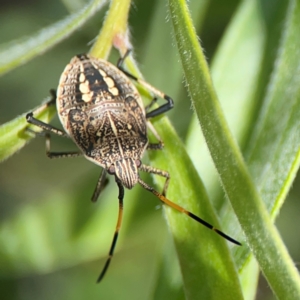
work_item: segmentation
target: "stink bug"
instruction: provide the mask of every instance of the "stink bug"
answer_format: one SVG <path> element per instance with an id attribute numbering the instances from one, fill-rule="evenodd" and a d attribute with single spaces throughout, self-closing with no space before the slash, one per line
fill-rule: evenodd
<path id="1" fill-rule="evenodd" d="M 50 135 L 46 134 L 46 155 L 51 158 L 72 157 L 83 155 L 89 160 L 103 168 L 92 197 L 92 201 L 96 201 L 101 191 L 107 183 L 107 173 L 114 176 L 119 190 L 119 213 L 115 232 L 107 260 L 102 271 L 99 276 L 97 282 L 101 281 L 105 274 L 112 258 L 122 221 L 123 207 L 124 187 L 130 189 L 138 183 L 144 188 L 159 198 L 162 202 L 183 213 L 212 230 L 231 242 L 240 245 L 240 243 L 222 232 L 197 216 L 167 199 L 166 194 L 170 177 L 168 172 L 142 164 L 141 159 L 146 149 L 159 149 L 163 148 L 163 143 L 148 119 L 164 113 L 173 107 L 173 100 L 169 97 L 146 82 L 128 73 L 122 66 L 125 59 L 131 51 L 127 51 L 124 57 L 119 60 L 117 67 L 102 59 L 97 59 L 85 54 L 75 56 L 66 67 L 61 76 L 56 97 L 46 105 L 54 104 L 56 98 L 57 111 L 64 131 L 35 119 L 32 112 L 25 116 L 28 122 L 41 128 L 47 132 L 51 132 L 58 135 L 71 138 L 79 148 L 80 152 L 65 152 L 55 153 L 50 151 Z M 145 108 L 138 90 L 129 78 L 145 87 L 156 96 L 164 99 L 166 103 L 150 111 L 151 105 Z M 162 176 L 166 179 L 162 193 L 160 193 L 139 178 L 139 170 Z M 149 143 L 147 135 L 147 128 L 152 130 L 159 143 Z"/>

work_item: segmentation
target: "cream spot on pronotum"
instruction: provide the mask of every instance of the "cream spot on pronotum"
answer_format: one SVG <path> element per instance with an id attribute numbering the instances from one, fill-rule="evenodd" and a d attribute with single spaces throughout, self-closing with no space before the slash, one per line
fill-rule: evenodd
<path id="1" fill-rule="evenodd" d="M 82 82 L 84 82 L 86 79 L 86 77 L 84 73 L 81 73 L 79 77 L 79 81 Z"/>
<path id="2" fill-rule="evenodd" d="M 119 92 L 117 88 L 115 87 L 111 87 L 113 88 L 109 88 L 109 91 L 112 95 L 117 96 L 119 95 Z"/>
<path id="3" fill-rule="evenodd" d="M 110 77 L 104 77 L 104 80 L 108 87 L 111 88 L 115 86 L 114 80 Z"/>
<path id="4" fill-rule="evenodd" d="M 101 69 L 99 69 L 99 71 L 102 76 L 102 77 L 106 77 L 108 75 Z"/>
<path id="5" fill-rule="evenodd" d="M 90 102 L 92 99 L 93 93 L 91 92 L 89 93 L 87 93 L 82 95 L 82 100 L 85 102 Z"/>
<path id="6" fill-rule="evenodd" d="M 79 87 L 80 92 L 84 94 L 87 93 L 91 92 L 90 91 L 89 83 L 90 82 L 86 81 L 85 82 L 80 84 Z"/>

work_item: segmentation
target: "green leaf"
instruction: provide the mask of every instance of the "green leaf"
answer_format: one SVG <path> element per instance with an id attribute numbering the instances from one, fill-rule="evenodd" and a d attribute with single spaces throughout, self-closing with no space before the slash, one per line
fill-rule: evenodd
<path id="1" fill-rule="evenodd" d="M 273 219 L 278 212 L 293 181 L 295 173 L 298 169 L 298 154 L 299 142 L 298 138 L 292 138 L 293 143 L 286 140 L 292 137 L 298 137 L 292 132 L 297 132 L 298 128 L 297 116 L 292 119 L 292 111 L 297 112 L 298 108 L 290 109 L 287 104 L 297 107 L 299 95 L 297 82 L 290 79 L 298 77 L 297 52 L 290 53 L 283 56 L 283 49 L 291 49 L 295 44 L 295 40 L 289 39 L 289 43 L 281 41 L 277 60 L 282 62 L 273 73 L 273 78 L 264 101 L 259 123 L 247 125 L 251 119 L 251 112 L 258 102 L 263 102 L 258 98 L 264 96 L 276 53 L 274 49 L 279 48 L 279 38 L 283 29 L 278 24 L 284 25 L 283 17 L 285 16 L 287 3 L 282 2 L 274 3 L 271 11 L 265 6 L 266 14 L 261 14 L 261 5 L 251 1 L 246 1 L 241 4 L 240 8 L 226 34 L 213 63 L 212 74 L 215 86 L 231 129 L 239 141 L 244 145 L 248 126 L 254 131 L 252 140 L 249 146 L 245 148 L 249 170 Z M 207 153 L 196 141 L 200 141 L 197 121 L 194 121 L 191 127 L 188 143 L 191 154 L 211 194 L 217 190 L 218 182 Z M 235 236 L 242 236 L 242 232 L 237 225 L 229 207 L 224 205 L 222 209 L 222 224 L 222 228 L 231 231 L 235 228 Z M 234 256 L 240 271 L 244 273 L 243 269 L 248 262 L 250 253 L 248 248 L 233 249 Z M 280 80 L 281 85 L 272 82 L 279 77 L 288 79 L 284 81 Z M 287 24 L 292 22 L 290 11 L 285 22 Z M 276 89 L 282 89 L 284 93 L 278 93 Z M 283 112 L 288 117 L 282 118 Z M 282 141 L 273 137 L 281 137 Z M 294 82 L 294 88 L 286 88 L 287 86 L 292 87 Z M 270 122 L 280 124 L 275 126 Z M 200 156 L 199 151 L 204 151 Z M 253 274 L 248 274 L 253 279 Z M 297 26 L 294 32 L 298 32 Z M 267 54 L 262 57 L 263 52 Z M 228 57 L 235 57 L 229 60 Z"/>
<path id="2" fill-rule="evenodd" d="M 81 10 L 68 16 L 64 19 L 45 28 L 28 38 L 14 41 L 6 45 L 1 45 L 0 56 L 0 74 L 3 74 L 27 62 L 37 56 L 42 54 L 67 37 L 86 22 L 94 14 L 104 6 L 105 0 L 93 0 Z"/>
<path id="3" fill-rule="evenodd" d="M 263 272 L 277 297 L 283 298 L 290 294 L 296 299 L 300 294 L 300 280 L 291 260 L 276 230 L 273 225 L 250 177 L 238 148 L 228 128 L 211 82 L 210 76 L 205 59 L 200 47 L 188 13 L 187 7 L 184 1 L 169 0 L 172 20 L 189 92 L 215 165 L 219 174 L 222 184 L 246 235 L 247 240 L 255 255 Z"/>
<path id="4" fill-rule="evenodd" d="M 290 1 L 283 30 L 283 34 L 277 56 L 276 63 L 267 91 L 258 121 L 254 130 L 246 152 L 246 158 L 255 182 L 273 219 L 277 216 L 299 168 L 300 160 L 299 154 L 300 144 L 300 137 L 299 133 L 300 127 L 300 88 L 299 84 L 300 74 L 300 41 L 298 37 L 300 26 L 300 5 L 298 1 Z"/>
<path id="5" fill-rule="evenodd" d="M 213 61 L 211 71 L 214 84 L 230 128 L 240 145 L 245 145 L 249 132 L 256 128 L 253 115 L 258 103 L 262 101 L 272 68 L 278 46 L 282 28 L 277 24 L 284 24 L 287 2 L 278 1 L 272 4 L 272 10 L 268 9 L 267 2 L 260 3 L 253 1 L 243 1 L 227 29 L 219 46 Z M 222 219 L 222 229 L 230 232 L 234 232 L 234 236 L 241 240 L 243 234 L 230 205 L 220 196 L 222 192 L 213 163 L 206 146 L 204 139 L 199 130 L 197 118 L 193 118 L 187 141 L 188 149 L 200 175 L 203 179 L 209 193 L 213 198 L 221 213 Z M 251 300 L 255 296 L 252 292 L 255 288 L 256 283 L 254 279 L 255 275 L 252 270 L 248 275 L 251 280 L 247 280 L 247 273 L 244 269 L 249 261 L 250 252 L 248 248 L 242 247 L 233 249 L 234 257 L 240 271 L 245 279 Z M 258 170 L 258 174 L 249 169 L 253 179 L 261 178 L 262 170 Z M 256 163 L 257 168 L 264 168 L 266 162 L 262 160 Z M 256 181 L 258 185 L 264 184 L 264 180 Z M 249 148 L 243 147 L 248 154 Z M 252 282 L 253 288 L 248 287 Z M 245 298 L 248 293 L 244 292 Z"/>
<path id="6" fill-rule="evenodd" d="M 211 70 L 213 82 L 229 126 L 239 144 L 243 145 L 247 136 L 247 132 L 252 125 L 253 115 L 257 104 L 255 98 L 255 93 L 263 60 L 263 53 L 267 37 L 264 28 L 264 21 L 260 13 L 260 4 L 254 1 L 243 1 L 240 5 L 238 9 L 226 30 L 215 54 L 212 63 Z M 213 196 L 214 200 L 218 197 L 221 191 L 217 173 L 215 169 L 204 139 L 199 128 L 199 122 L 194 114 L 189 130 L 187 141 L 187 148 L 200 175 L 202 177 L 209 194 Z"/>
<path id="7" fill-rule="evenodd" d="M 185 294 L 188 299 L 241 299 L 242 297 L 236 272 L 230 256 L 227 241 L 208 229 L 174 210 L 166 207 L 166 216 L 174 239 L 182 274 Z M 214 213 L 203 185 L 194 168 L 180 140 L 176 135 L 170 124 L 164 117 L 154 122 L 158 132 L 165 144 L 164 150 L 160 153 L 151 153 L 150 157 L 152 162 L 152 165 L 167 170 L 171 175 L 171 179 L 168 194 L 168 198 L 209 222 L 219 228 L 218 221 Z M 162 180 L 160 180 L 160 187 L 162 187 Z M 200 286 L 199 282 L 206 282 Z M 218 285 L 214 284 L 218 281 Z M 175 147 L 176 151 L 172 148 Z"/>
<path id="8" fill-rule="evenodd" d="M 300 90 L 299 86 L 300 68 L 299 58 L 300 50 L 299 51 L 300 44 L 298 36 L 300 28 L 300 4 L 296 1 L 290 1 L 282 31 L 282 35 L 278 49 L 275 65 L 270 82 L 266 89 L 266 93 L 260 115 L 246 149 L 246 160 L 248 164 L 250 172 L 256 185 L 273 220 L 278 214 L 293 183 L 300 164 L 299 154 L 300 144 L 299 130 Z"/>
<path id="9" fill-rule="evenodd" d="M 145 42 L 135 49 L 141 62 L 140 66 L 143 73 L 148 82 L 170 95 L 174 96 L 175 107 L 166 114 L 170 119 L 176 119 L 176 126 L 177 135 L 181 135 L 181 130 L 185 128 L 189 121 L 189 118 L 181 118 L 183 110 L 189 110 L 186 106 L 185 95 L 181 96 L 184 87 L 182 83 L 182 68 L 178 61 L 178 53 L 176 47 L 173 46 L 173 38 L 171 34 L 172 28 L 171 22 L 166 22 L 169 13 L 165 10 L 165 1 L 157 1 L 155 7 Z M 156 283 L 154 286 L 153 298 L 157 300 L 176 297 L 183 299 L 184 296 L 182 284 L 182 278 L 177 278 L 179 270 L 175 261 L 177 259 L 173 244 L 165 243 L 165 248 L 163 252 L 162 262 L 159 260 L 157 264 L 160 271 L 156 279 Z M 199 30 L 207 11 L 208 4 L 208 0 L 197 0 L 195 1 L 190 1 L 192 16 Z M 162 60 L 160 59 L 165 51 L 168 44 L 168 55 L 164 55 Z M 172 165 L 169 163 L 165 167 L 168 171 Z M 155 62 L 156 60 L 160 63 L 157 66 Z M 172 143 L 165 146 L 172 147 Z M 178 117 L 173 115 L 179 112 Z M 172 178 L 171 181 L 173 181 L 173 174 L 171 174 Z M 164 43 L 160 43 L 163 39 Z"/>

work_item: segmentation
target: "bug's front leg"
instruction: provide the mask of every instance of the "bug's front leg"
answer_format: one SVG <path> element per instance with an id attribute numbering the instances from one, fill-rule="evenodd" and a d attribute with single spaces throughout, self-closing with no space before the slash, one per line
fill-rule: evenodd
<path id="1" fill-rule="evenodd" d="M 28 123 L 36 126 L 40 128 L 44 131 L 46 131 L 51 132 L 60 136 L 64 136 L 68 137 L 68 135 L 63 131 L 51 125 L 41 121 L 35 118 L 34 115 L 38 115 L 37 114 L 45 109 L 45 107 L 49 107 L 50 106 L 55 105 L 56 98 L 56 94 L 55 90 L 51 90 L 50 92 L 52 97 L 51 98 L 51 99 L 42 105 L 34 111 L 30 112 L 26 115 L 26 119 Z"/>
<path id="2" fill-rule="evenodd" d="M 51 152 L 50 148 L 51 142 L 50 144 L 51 137 L 49 133 L 50 132 L 55 134 L 61 136 L 69 138 L 69 137 L 66 132 L 55 127 L 51 125 L 41 121 L 34 117 L 34 115 L 38 114 L 39 112 L 44 110 L 47 106 L 55 105 L 56 98 L 56 94 L 55 90 L 51 90 L 52 98 L 37 109 L 35 111 L 31 112 L 26 115 L 26 119 L 28 123 L 38 127 L 44 130 L 40 133 L 34 131 L 28 128 L 29 131 L 32 132 L 37 135 L 44 135 L 45 137 L 46 151 L 46 155 L 50 158 L 54 158 L 77 157 L 82 155 L 82 153 L 78 151 L 69 152 L 71 151 L 65 152 Z"/>

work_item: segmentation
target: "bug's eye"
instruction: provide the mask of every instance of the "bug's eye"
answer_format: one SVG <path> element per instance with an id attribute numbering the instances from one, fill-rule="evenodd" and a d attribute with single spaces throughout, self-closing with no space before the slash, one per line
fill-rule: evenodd
<path id="1" fill-rule="evenodd" d="M 136 160 L 135 162 L 137 167 L 139 168 L 141 165 L 141 160 Z"/>
<path id="2" fill-rule="evenodd" d="M 115 167 L 116 166 L 112 165 L 108 168 L 107 172 L 108 170 L 108 173 L 112 175 L 115 174 Z"/>

